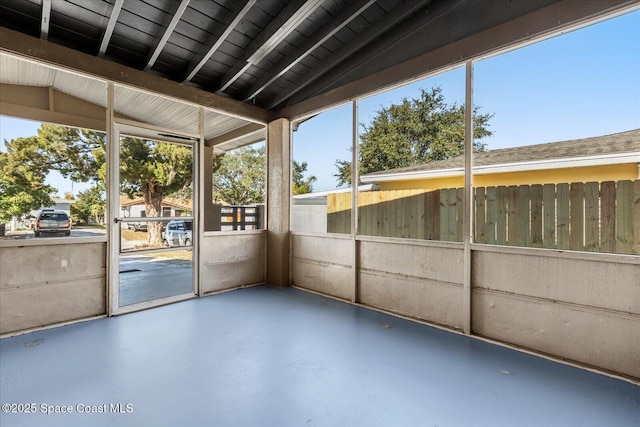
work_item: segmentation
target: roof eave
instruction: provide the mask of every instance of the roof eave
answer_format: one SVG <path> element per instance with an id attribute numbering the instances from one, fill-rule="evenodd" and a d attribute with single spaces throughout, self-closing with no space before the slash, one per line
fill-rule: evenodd
<path id="1" fill-rule="evenodd" d="M 506 173 L 584 167 L 608 165 L 640 163 L 640 152 L 633 152 L 631 153 L 619 153 L 596 156 L 590 156 L 534 161 L 498 164 L 494 165 L 477 166 L 473 168 L 473 173 L 478 175 L 500 173 Z M 366 183 L 375 183 L 395 181 L 401 181 L 442 178 L 460 176 L 464 176 L 464 167 L 423 171 L 402 172 L 374 175 L 365 175 L 361 176 L 361 182 Z"/>

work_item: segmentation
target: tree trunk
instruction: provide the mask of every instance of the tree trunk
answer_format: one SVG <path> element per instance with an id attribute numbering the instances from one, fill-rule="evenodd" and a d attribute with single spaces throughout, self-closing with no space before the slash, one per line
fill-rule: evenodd
<path id="1" fill-rule="evenodd" d="M 142 189 L 145 202 L 146 216 L 149 217 L 157 217 L 161 216 L 161 206 L 163 197 L 162 188 L 151 183 L 150 184 L 144 185 Z M 151 221 L 147 223 L 148 237 L 148 244 L 151 246 L 163 246 L 162 235 L 162 227 L 163 223 L 158 221 Z"/>

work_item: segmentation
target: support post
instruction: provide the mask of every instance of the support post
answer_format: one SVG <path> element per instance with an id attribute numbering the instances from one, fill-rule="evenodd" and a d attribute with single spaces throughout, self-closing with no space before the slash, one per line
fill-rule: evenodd
<path id="1" fill-rule="evenodd" d="M 358 99 L 352 101 L 352 191 L 351 222 L 351 233 L 353 245 L 353 249 L 352 266 L 354 290 L 352 298 L 352 303 L 358 303 L 360 294 L 359 289 L 359 278 L 358 274 L 359 256 L 359 244 L 357 237 L 359 233 L 358 206 L 358 194 L 359 174 L 358 170 L 359 166 L 358 161 L 359 153 L 358 155 L 359 143 L 358 128 L 359 108 Z"/>
<path id="2" fill-rule="evenodd" d="M 464 204 L 464 272 L 463 295 L 463 330 L 465 334 L 471 334 L 472 330 L 471 326 L 472 312 L 471 300 L 472 296 L 472 290 L 471 286 L 472 276 L 471 242 L 472 240 L 472 213 L 473 193 L 472 188 L 473 140 L 473 61 L 467 61 L 466 66 L 466 85 L 465 108 L 465 147 Z"/>
<path id="3" fill-rule="evenodd" d="M 290 226 L 291 180 L 291 141 L 290 122 L 286 119 L 278 119 L 268 124 L 267 137 L 267 270 L 266 275 L 268 284 L 282 287 L 289 286 L 290 244 L 289 234 Z"/>

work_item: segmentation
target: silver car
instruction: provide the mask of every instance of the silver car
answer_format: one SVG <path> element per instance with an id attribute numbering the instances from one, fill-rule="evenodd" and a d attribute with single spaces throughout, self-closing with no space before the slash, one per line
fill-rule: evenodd
<path id="1" fill-rule="evenodd" d="M 71 227 L 71 220 L 66 212 L 48 209 L 40 211 L 36 219 L 34 230 L 35 237 L 40 237 L 41 233 L 64 233 L 66 237 L 70 235 Z"/>
<path id="2" fill-rule="evenodd" d="M 192 220 L 179 220 L 175 221 L 172 221 L 167 224 L 165 232 L 163 234 L 163 239 L 164 245 L 168 247 L 177 246 L 191 246 L 192 240 Z"/>

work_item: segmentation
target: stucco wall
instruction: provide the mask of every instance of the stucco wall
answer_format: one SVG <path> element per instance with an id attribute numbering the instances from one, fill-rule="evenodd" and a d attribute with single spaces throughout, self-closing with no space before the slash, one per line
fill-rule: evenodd
<path id="1" fill-rule="evenodd" d="M 476 335 L 634 378 L 640 378 L 640 256 L 602 254 L 482 245 L 473 245 L 471 261 L 471 333 Z M 401 239 L 341 236 L 294 233 L 292 237 L 292 283 L 297 286 L 346 300 L 354 294 L 356 285 L 352 272 L 353 252 L 357 246 L 358 283 L 357 300 L 361 304 L 459 330 L 464 327 L 464 251 L 461 243 L 429 242 Z"/>
<path id="2" fill-rule="evenodd" d="M 329 235 L 308 235 L 295 233 L 291 236 L 292 256 L 292 284 L 304 288 L 346 300 L 351 300 L 354 294 L 352 265 L 353 253 L 353 242 L 351 236 Z"/>
<path id="3" fill-rule="evenodd" d="M 24 246 L 0 246 L 0 334 L 44 326 L 106 314 L 106 242 L 101 243 L 65 243 Z"/>
<path id="4" fill-rule="evenodd" d="M 592 258 L 563 257 L 543 251 L 524 251 L 520 253 L 508 253 L 483 250 L 473 252 L 473 270 L 472 325 L 474 333 L 575 361 L 640 378 L 640 260 L 635 257 L 613 259 L 609 262 Z"/>
<path id="5" fill-rule="evenodd" d="M 266 235 L 264 230 L 250 232 L 206 233 L 203 239 L 200 253 L 201 261 L 201 280 L 200 284 L 201 294 L 205 294 L 251 284 L 264 283 L 265 279 L 265 253 Z"/>
<path id="6" fill-rule="evenodd" d="M 473 187 L 481 187 L 508 185 L 530 185 L 534 184 L 584 182 L 602 182 L 606 181 L 635 180 L 639 177 L 638 164 L 633 163 L 627 164 L 605 165 L 600 166 L 553 169 L 541 171 L 536 170 L 530 171 L 503 173 L 477 174 L 473 176 Z M 391 190 L 424 189 L 430 191 L 443 188 L 456 188 L 464 186 L 464 178 L 461 171 L 460 176 L 428 179 L 401 180 L 379 183 L 381 190 Z"/>

